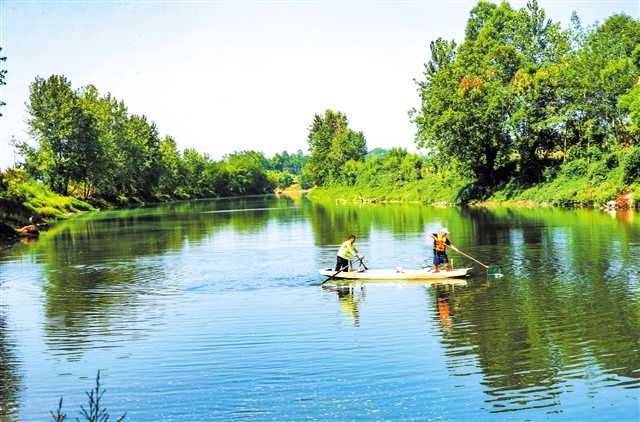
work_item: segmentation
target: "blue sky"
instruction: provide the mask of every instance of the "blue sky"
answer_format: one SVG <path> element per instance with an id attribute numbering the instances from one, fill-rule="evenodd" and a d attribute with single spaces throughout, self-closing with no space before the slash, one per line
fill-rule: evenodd
<path id="1" fill-rule="evenodd" d="M 306 133 L 314 113 L 330 108 L 346 112 L 354 129 L 364 131 L 370 147 L 413 146 L 414 131 L 406 112 L 419 103 L 413 79 L 420 77 L 430 41 L 438 37 L 461 40 L 472 1 L 234 1 L 34 1 L 0 0 L 0 43 L 7 58 L 7 86 L 0 88 L 0 96 L 7 104 L 0 119 L 0 167 L 13 164 L 13 153 L 8 141 L 13 134 L 19 139 L 28 139 L 25 122 L 28 87 L 36 75 L 46 77 L 54 73 L 67 75 L 76 87 L 92 83 L 103 93 L 110 92 L 128 105 L 130 112 L 144 114 L 157 123 L 162 134 L 174 135 L 180 148 L 191 147 L 216 157 L 235 150 L 256 149 L 270 154 L 283 150 L 306 149 Z M 539 1 L 549 17 L 566 25 L 573 9 L 587 25 L 613 14 L 623 12 L 636 18 L 640 17 L 640 1 Z M 523 7 L 526 2 L 512 2 L 513 8 Z"/>

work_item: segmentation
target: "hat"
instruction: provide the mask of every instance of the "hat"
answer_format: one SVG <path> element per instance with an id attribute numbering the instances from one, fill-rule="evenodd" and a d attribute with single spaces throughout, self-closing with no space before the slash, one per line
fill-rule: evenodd
<path id="1" fill-rule="evenodd" d="M 444 227 L 440 229 L 439 233 L 448 234 L 449 234 L 448 229 Z"/>

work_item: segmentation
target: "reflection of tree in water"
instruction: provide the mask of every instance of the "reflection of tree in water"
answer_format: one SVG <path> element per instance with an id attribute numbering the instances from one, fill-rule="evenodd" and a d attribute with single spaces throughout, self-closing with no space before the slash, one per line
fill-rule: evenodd
<path id="1" fill-rule="evenodd" d="M 341 309 L 344 314 L 347 315 L 354 325 L 355 326 L 360 326 L 360 312 L 359 307 L 365 300 L 366 292 L 363 284 L 349 283 L 337 283 L 335 286 L 323 285 L 323 289 L 336 292 Z"/>
<path id="2" fill-rule="evenodd" d="M 638 302 L 637 289 L 629 274 L 639 272 L 639 263 L 627 245 L 630 241 L 639 242 L 640 236 L 637 226 L 620 227 L 619 223 L 600 214 L 551 210 L 547 212 L 520 210 L 490 212 L 483 210 L 481 227 L 490 228 L 500 227 L 503 232 L 500 237 L 509 241 L 496 248 L 505 267 L 506 277 L 481 286 L 458 290 L 449 300 L 459 302 L 460 307 L 455 313 L 451 330 L 443 337 L 452 372 L 468 371 L 468 365 L 478 365 L 484 374 L 483 385 L 495 412 L 536 406 L 545 407 L 558 405 L 559 398 L 571 379 L 587 379 L 593 372 L 608 375 L 596 381 L 602 385 L 637 388 L 640 384 L 640 356 L 637 352 L 640 335 L 640 322 L 637 317 Z"/>
<path id="3" fill-rule="evenodd" d="M 79 358 L 83 350 L 100 339 L 125 335 L 144 335 L 144 333 L 133 334 L 125 328 L 129 322 L 162 315 L 156 304 L 161 302 L 156 295 L 166 291 L 169 276 L 164 255 L 177 252 L 188 244 L 196 244 L 229 228 L 236 232 L 252 232 L 264 229 L 270 220 L 287 221 L 290 217 L 281 209 L 291 206 L 291 200 L 271 197 L 249 197 L 240 199 L 169 204 L 165 206 L 102 213 L 72 220 L 54 228 L 51 233 L 46 233 L 36 246 L 36 258 L 43 262 L 47 279 L 45 289 L 46 340 L 50 347 L 62 351 L 70 358 Z M 113 345 L 113 341 L 105 341 L 101 348 Z"/>
<path id="4" fill-rule="evenodd" d="M 457 238 L 470 238 L 473 232 L 472 220 L 465 217 L 466 210 L 462 211 L 451 208 L 438 208 L 414 206 L 403 206 L 394 204 L 386 205 L 369 205 L 361 206 L 350 204 L 338 205 L 314 202 L 309 205 L 309 217 L 317 245 L 332 245 L 340 243 L 351 233 L 364 238 L 369 237 L 373 229 L 384 230 L 401 239 L 407 234 L 423 233 L 427 226 L 438 227 L 446 225 Z"/>
<path id="5" fill-rule="evenodd" d="M 0 303 L 0 420 L 11 420 L 11 415 L 15 413 L 18 403 L 17 398 L 20 387 L 17 369 L 17 361 L 13 351 L 15 345 L 12 339 L 9 338 L 9 332 L 6 323 L 4 311 L 4 306 Z"/>

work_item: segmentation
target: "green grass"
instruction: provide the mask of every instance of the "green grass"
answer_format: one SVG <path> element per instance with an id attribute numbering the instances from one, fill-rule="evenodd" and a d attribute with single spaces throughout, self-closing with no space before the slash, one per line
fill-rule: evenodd
<path id="1" fill-rule="evenodd" d="M 90 204 L 72 197 L 59 195 L 51 191 L 43 184 L 33 180 L 29 180 L 22 184 L 21 188 L 24 193 L 25 200 L 23 203 L 26 207 L 34 211 L 35 214 L 45 219 L 56 218 L 63 218 L 69 215 L 82 211 L 89 211 L 94 209 Z"/>
<path id="2" fill-rule="evenodd" d="M 436 203 L 459 204 L 461 193 L 468 183 L 461 179 L 450 176 L 446 177 L 431 176 L 412 182 L 404 182 L 398 181 L 370 186 L 362 184 L 351 186 L 338 185 L 313 189 L 307 196 L 314 201 L 341 200 L 359 202 L 417 202 L 431 204 Z"/>
<path id="3" fill-rule="evenodd" d="M 625 182 L 625 169 L 622 165 L 618 165 L 615 157 L 609 156 L 597 160 L 577 159 L 562 165 L 556 173 L 547 177 L 547 181 L 532 186 L 520 187 L 513 182 L 491 196 L 488 200 L 495 201 L 528 201 L 556 206 L 574 207 L 579 206 L 598 206 L 615 199 L 624 192 L 640 193 L 640 181 L 632 180 L 631 183 Z"/>
<path id="4" fill-rule="evenodd" d="M 628 172 L 624 166 L 619 164 L 616 156 L 608 155 L 597 160 L 577 159 L 555 168 L 546 174 L 545 181 L 532 185 L 522 185 L 515 179 L 498 189 L 481 198 L 474 197 L 472 192 L 479 190 L 467 181 L 452 174 L 444 175 L 430 175 L 414 182 L 391 182 L 369 185 L 357 184 L 353 186 L 340 185 L 315 188 L 308 195 L 309 199 L 316 201 L 329 201 L 340 200 L 352 202 L 418 202 L 428 204 L 462 204 L 481 201 L 499 202 L 507 205 L 525 201 L 534 204 L 567 207 L 598 206 L 615 199 L 624 192 L 633 192 L 637 201 L 640 194 L 640 180 L 633 178 L 629 181 Z"/>
<path id="5" fill-rule="evenodd" d="M 21 214 L 25 213 L 24 209 L 32 212 L 35 216 L 45 220 L 65 218 L 70 215 L 83 211 L 89 211 L 94 210 L 94 207 L 83 201 L 73 197 L 60 195 L 50 190 L 48 186 L 36 180 L 29 178 L 20 170 L 9 170 L 2 175 L 2 184 L 4 188 L 0 190 L 0 196 L 7 201 L 22 205 L 15 209 L 22 209 Z"/>

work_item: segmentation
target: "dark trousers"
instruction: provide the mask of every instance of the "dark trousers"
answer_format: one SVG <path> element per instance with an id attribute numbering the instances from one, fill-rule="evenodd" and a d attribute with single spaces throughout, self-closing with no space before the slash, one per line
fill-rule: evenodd
<path id="1" fill-rule="evenodd" d="M 349 260 L 346 259 L 339 256 L 337 256 L 337 260 L 336 264 L 335 271 L 348 271 L 349 265 Z"/>

